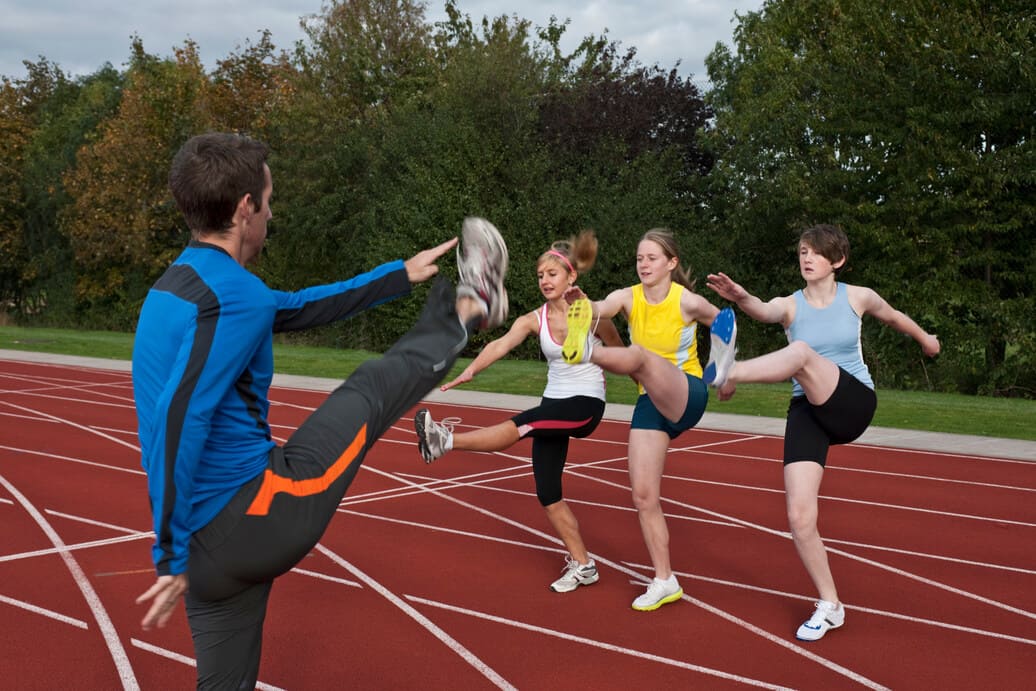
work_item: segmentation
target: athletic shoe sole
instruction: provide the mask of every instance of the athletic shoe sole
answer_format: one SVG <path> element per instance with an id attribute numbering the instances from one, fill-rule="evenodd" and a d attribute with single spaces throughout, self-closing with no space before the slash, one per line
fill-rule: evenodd
<path id="1" fill-rule="evenodd" d="M 639 606 L 634 603 L 631 607 L 637 611 L 644 611 L 644 612 L 657 610 L 664 605 L 680 600 L 684 595 L 682 588 L 672 594 L 667 596 L 649 605 L 643 606 Z"/>
<path id="2" fill-rule="evenodd" d="M 466 217 L 462 225 L 462 241 L 458 249 L 458 267 L 461 285 L 470 287 L 485 305 L 487 312 L 482 324 L 482 328 L 492 328 L 501 324 L 506 320 L 508 312 L 508 298 L 503 282 L 508 269 L 509 256 L 506 244 L 496 227 L 486 219 L 477 217 Z"/>
<path id="3" fill-rule="evenodd" d="M 709 361 L 704 371 L 703 380 L 705 384 L 720 387 L 725 383 L 735 359 L 736 325 L 736 319 L 733 309 L 726 307 L 718 313 L 710 328 L 711 347 Z"/>
<path id="4" fill-rule="evenodd" d="M 580 298 L 571 304 L 567 312 L 567 335 L 562 347 L 562 356 L 564 361 L 569 364 L 574 364 L 584 362 L 590 357 L 587 346 L 589 333 L 592 320 L 592 307 L 588 299 Z"/>
<path id="5" fill-rule="evenodd" d="M 826 619 L 820 626 L 815 629 L 808 626 L 808 622 L 799 627 L 795 638 L 802 641 L 811 642 L 819 640 L 825 636 L 828 631 L 839 628 L 844 624 L 844 617 L 843 621 L 837 624 L 832 623 L 830 620 Z M 803 635 L 804 631 L 807 634 Z"/>
<path id="6" fill-rule="evenodd" d="M 418 445 L 420 453 L 425 462 L 429 465 L 435 459 L 430 452 L 425 437 L 425 430 L 430 418 L 430 413 L 428 409 L 421 409 L 414 415 L 414 423 L 415 429 L 418 439 Z"/>

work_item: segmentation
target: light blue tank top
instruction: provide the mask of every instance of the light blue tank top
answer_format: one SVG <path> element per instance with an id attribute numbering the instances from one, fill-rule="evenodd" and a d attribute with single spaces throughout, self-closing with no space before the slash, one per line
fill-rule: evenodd
<path id="1" fill-rule="evenodd" d="M 855 312 L 849 302 L 845 284 L 837 283 L 836 295 L 831 304 L 823 308 L 818 308 L 809 304 L 801 290 L 794 292 L 796 307 L 795 317 L 786 332 L 789 341 L 804 341 L 819 354 L 829 359 L 870 388 L 874 388 L 873 381 L 862 356 L 861 335 L 862 320 Z M 793 396 L 800 396 L 805 394 L 798 382 L 793 379 Z"/>

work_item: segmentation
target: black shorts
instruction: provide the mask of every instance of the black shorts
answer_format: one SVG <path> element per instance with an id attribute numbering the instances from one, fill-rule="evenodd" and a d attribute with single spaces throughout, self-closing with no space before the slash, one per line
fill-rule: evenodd
<path id="1" fill-rule="evenodd" d="M 784 442 L 784 464 L 802 461 L 813 461 L 825 466 L 829 446 L 850 443 L 859 437 L 869 426 L 876 409 L 877 401 L 875 391 L 839 367 L 839 379 L 835 391 L 823 405 L 812 405 L 805 396 L 792 397 L 788 410 Z"/>

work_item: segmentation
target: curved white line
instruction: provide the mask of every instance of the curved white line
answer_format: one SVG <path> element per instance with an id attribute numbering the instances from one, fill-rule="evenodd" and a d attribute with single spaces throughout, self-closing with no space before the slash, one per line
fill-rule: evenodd
<path id="1" fill-rule="evenodd" d="M 135 691 L 139 689 L 131 664 L 108 614 L 85 574 L 60 537 L 46 519 L 19 490 L 0 474 L 0 482 L 34 520 L 58 550 L 61 557 L 88 605 L 102 633 L 123 684 L 123 688 L 129 691 Z"/>

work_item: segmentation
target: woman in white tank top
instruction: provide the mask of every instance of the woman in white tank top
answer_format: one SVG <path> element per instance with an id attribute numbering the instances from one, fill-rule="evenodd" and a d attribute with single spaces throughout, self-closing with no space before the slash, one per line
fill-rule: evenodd
<path id="1" fill-rule="evenodd" d="M 540 405 L 492 426 L 463 432 L 453 431 L 457 422 L 433 420 L 427 408 L 418 411 L 414 418 L 421 454 L 428 463 L 451 450 L 491 452 L 506 449 L 526 437 L 533 438 L 532 460 L 537 496 L 551 524 L 568 551 L 562 576 L 550 585 L 555 592 L 569 592 L 580 586 L 595 583 L 599 578 L 596 565 L 584 545 L 575 516 L 563 498 L 561 478 L 570 438 L 589 436 L 603 417 L 605 402 L 605 375 L 599 367 L 590 364 L 570 365 L 562 361 L 561 350 L 567 331 L 564 293 L 575 281 L 578 275 L 591 267 L 596 256 L 597 242 L 592 232 L 585 231 L 576 237 L 555 244 L 540 257 L 537 266 L 538 285 L 546 301 L 542 306 L 517 318 L 505 335 L 488 344 L 460 375 L 440 388 L 444 391 L 471 381 L 476 374 L 504 356 L 531 336 L 537 336 L 548 365 L 547 382 Z M 621 339 L 611 320 L 602 320 L 597 326 L 597 334 L 606 344 L 621 345 Z"/>

